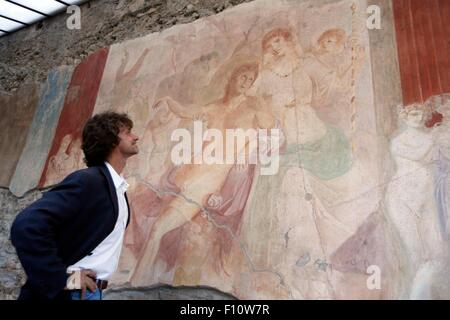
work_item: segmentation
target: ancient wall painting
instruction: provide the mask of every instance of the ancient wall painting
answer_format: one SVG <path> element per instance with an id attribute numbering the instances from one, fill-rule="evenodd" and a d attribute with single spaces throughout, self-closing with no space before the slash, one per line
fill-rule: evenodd
<path id="1" fill-rule="evenodd" d="M 146 286 L 158 283 L 212 286 L 241 298 L 277 298 L 311 299 L 353 297 L 380 297 L 384 292 L 367 290 L 365 270 L 333 270 L 331 258 L 340 261 L 339 253 L 357 256 L 360 237 L 354 236 L 362 227 L 377 233 L 379 228 L 366 227 L 370 215 L 378 212 L 380 199 L 378 155 L 367 31 L 365 27 L 365 1 L 342 1 L 326 5 L 313 2 L 275 1 L 255 1 L 187 25 L 176 26 L 162 32 L 111 46 L 93 113 L 109 110 L 128 112 L 135 123 L 135 131 L 140 137 L 140 154 L 128 163 L 125 175 L 131 186 L 128 192 L 132 208 L 133 219 L 127 233 L 118 272 L 112 282 L 117 286 Z M 259 164 L 235 165 L 174 165 L 170 157 L 172 148 L 171 133 L 179 127 L 193 132 L 194 120 L 202 121 L 205 128 L 277 128 L 282 131 L 278 174 L 260 175 Z M 367 259 L 379 262 L 371 253 L 379 248 L 371 249 Z M 384 240 L 380 234 L 371 238 Z M 345 243 L 346 249 L 338 251 Z"/>
<path id="2" fill-rule="evenodd" d="M 73 67 L 63 66 L 50 72 L 48 76 L 47 80 L 41 90 L 39 102 L 37 106 L 24 148 L 11 181 L 10 188 L 11 192 L 18 196 L 23 196 L 25 192 L 37 187 L 44 166 L 50 149 L 63 105 L 66 92 L 72 72 Z"/>
<path id="3" fill-rule="evenodd" d="M 43 187 L 53 185 L 59 183 L 65 176 L 78 169 L 85 167 L 83 160 L 83 154 L 81 148 L 81 131 L 85 122 L 92 114 L 105 64 L 108 53 L 108 49 L 100 49 L 81 62 L 74 70 L 65 96 L 64 105 L 60 115 L 54 138 L 39 181 L 39 187 Z"/>
<path id="4" fill-rule="evenodd" d="M 39 98 L 40 88 L 38 84 L 32 83 L 22 85 L 19 89 L 12 92 L 4 93 L 0 93 L 0 109 L 2 113 L 0 120 L 0 159 L 2 167 L 0 174 L 0 186 L 9 187 L 14 172 L 25 145 L 28 133 Z"/>

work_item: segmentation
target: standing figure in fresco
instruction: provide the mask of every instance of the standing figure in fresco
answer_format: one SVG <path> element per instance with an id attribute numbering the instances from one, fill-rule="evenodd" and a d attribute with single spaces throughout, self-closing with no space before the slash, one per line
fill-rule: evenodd
<path id="1" fill-rule="evenodd" d="M 407 127 L 391 141 L 390 149 L 395 165 L 395 173 L 386 189 L 386 201 L 388 217 L 401 239 L 405 252 L 406 264 L 408 271 L 407 276 L 408 282 L 411 286 L 409 292 L 409 298 L 413 299 L 417 298 L 422 299 L 431 298 L 431 288 L 433 284 L 433 279 L 443 266 L 446 255 L 446 246 L 442 236 L 433 188 L 433 172 L 432 160 L 433 142 L 431 132 L 426 130 L 424 125 L 425 119 L 425 111 L 423 105 L 411 105 L 403 108 L 400 112 L 400 117 Z"/>
<path id="2" fill-rule="evenodd" d="M 83 159 L 83 155 L 81 147 L 81 139 L 71 140 L 73 139 L 71 134 L 66 134 L 63 138 L 57 153 L 49 159 L 49 162 L 46 177 L 45 185 L 53 185 L 58 183 L 69 173 L 76 170 L 80 169 L 84 166 Z"/>
<path id="3" fill-rule="evenodd" d="M 305 70 L 311 78 L 313 86 L 312 105 L 322 119 L 328 123 L 335 125 L 344 130 L 350 128 L 350 109 L 352 79 L 352 71 L 356 76 L 359 72 L 364 62 L 364 48 L 359 46 L 355 37 L 348 39 L 343 29 L 337 28 L 333 28 L 327 30 L 320 35 L 314 48 L 303 57 Z M 355 61 L 352 61 L 352 54 L 351 49 L 353 45 L 356 52 Z"/>
<path id="4" fill-rule="evenodd" d="M 133 285 L 141 285 L 150 283 L 152 278 L 151 270 L 160 247 L 161 240 L 164 235 L 188 222 L 201 211 L 201 207 L 210 195 L 219 192 L 234 164 L 194 164 L 181 166 L 177 171 L 174 179 L 175 183 L 179 188 L 183 197 L 179 196 L 175 198 L 156 220 L 145 245 L 143 254 L 138 263 L 131 280 Z M 163 99 L 156 103 L 156 106 L 164 102 L 178 117 L 193 119 L 202 119 L 207 123 L 207 127 L 221 130 L 224 137 L 226 129 L 240 128 L 244 130 L 255 127 L 266 128 L 273 128 L 273 120 L 270 113 L 261 105 L 257 99 L 246 94 L 252 86 L 258 75 L 258 63 L 249 61 L 241 64 L 232 70 L 223 98 L 216 102 L 205 106 L 194 106 L 184 107 L 170 97 Z M 235 155 L 248 150 L 248 142 L 243 150 L 235 150 Z"/>
<path id="5" fill-rule="evenodd" d="M 272 109 L 285 137 L 285 143 L 280 152 L 280 169 L 276 176 L 259 176 L 253 191 L 252 201 L 248 209 L 246 240 L 254 264 L 260 268 L 275 267 L 286 273 L 287 281 L 292 288 L 294 298 L 322 298 L 331 296 L 327 269 L 317 270 L 315 263 L 324 261 L 329 253 L 326 246 L 334 244 L 335 240 L 332 235 L 336 234 L 344 238 L 351 234 L 344 224 L 327 212 L 322 203 L 321 195 L 311 188 L 309 181 L 313 178 L 326 181 L 339 177 L 348 172 L 352 164 L 349 142 L 342 131 L 324 122 L 320 119 L 311 105 L 313 86 L 300 57 L 300 49 L 290 29 L 278 28 L 267 33 L 262 40 L 263 60 L 259 93 Z"/>

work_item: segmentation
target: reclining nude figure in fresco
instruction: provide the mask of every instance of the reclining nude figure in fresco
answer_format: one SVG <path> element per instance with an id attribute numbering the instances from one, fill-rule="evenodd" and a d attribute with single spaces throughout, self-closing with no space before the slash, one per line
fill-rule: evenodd
<path id="1" fill-rule="evenodd" d="M 447 248 L 441 229 L 436 202 L 434 197 L 432 155 L 433 157 L 433 145 L 432 132 L 424 126 L 425 118 L 424 105 L 412 105 L 400 110 L 400 117 L 406 123 L 406 128 L 392 139 L 390 147 L 392 156 L 396 167 L 395 173 L 388 186 L 386 193 L 387 214 L 395 230 L 400 238 L 405 251 L 406 278 L 409 288 L 402 293 L 403 298 L 419 299 L 430 298 L 431 290 L 435 278 L 444 266 Z"/>
<path id="2" fill-rule="evenodd" d="M 175 174 L 174 181 L 181 191 L 181 195 L 173 199 L 167 209 L 160 214 L 155 222 L 144 247 L 143 252 L 131 278 L 132 285 L 141 285 L 148 284 L 152 279 L 151 270 L 160 247 L 161 240 L 164 235 L 188 222 L 201 211 L 201 208 L 210 195 L 218 192 L 222 186 L 234 164 L 194 164 L 181 166 Z M 207 127 L 218 129 L 225 135 L 225 130 L 237 128 L 245 130 L 256 127 L 263 128 L 273 128 L 275 123 L 273 116 L 267 109 L 262 101 L 246 94 L 258 76 L 258 63 L 249 61 L 234 68 L 228 81 L 223 98 L 216 102 L 205 106 L 192 106 L 186 107 L 169 97 L 164 98 L 156 102 L 155 107 L 162 103 L 166 103 L 172 112 L 182 118 L 201 119 L 207 123 Z M 249 150 L 249 143 L 246 143 L 243 150 L 235 150 L 235 156 L 242 152 L 250 153 L 255 150 Z M 204 144 L 204 148 L 209 144 Z"/>

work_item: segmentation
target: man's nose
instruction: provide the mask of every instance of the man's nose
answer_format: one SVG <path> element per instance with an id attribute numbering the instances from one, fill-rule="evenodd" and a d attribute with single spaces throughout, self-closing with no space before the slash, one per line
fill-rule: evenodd
<path id="1" fill-rule="evenodd" d="M 137 135 L 133 134 L 133 140 L 138 141 L 139 139 L 139 137 Z"/>

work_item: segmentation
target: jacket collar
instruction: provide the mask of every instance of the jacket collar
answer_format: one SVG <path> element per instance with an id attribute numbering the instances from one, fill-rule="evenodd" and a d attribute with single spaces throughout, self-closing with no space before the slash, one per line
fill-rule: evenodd
<path id="1" fill-rule="evenodd" d="M 104 175 L 108 182 L 108 187 L 109 191 L 113 204 L 114 213 L 116 221 L 118 217 L 118 200 L 115 186 L 111 176 L 108 169 L 105 164 L 102 164 L 99 168 L 100 172 Z"/>
<path id="2" fill-rule="evenodd" d="M 116 189 L 116 191 L 118 190 L 124 192 L 128 189 L 129 186 L 125 179 L 120 175 L 117 172 L 112 165 L 107 162 L 104 163 L 108 170 L 112 178 L 113 183 Z"/>

